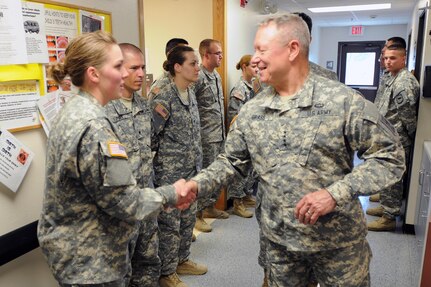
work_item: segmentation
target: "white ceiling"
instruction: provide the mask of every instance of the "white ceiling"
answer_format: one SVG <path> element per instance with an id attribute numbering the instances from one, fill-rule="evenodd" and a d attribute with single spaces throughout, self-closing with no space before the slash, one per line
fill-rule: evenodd
<path id="1" fill-rule="evenodd" d="M 415 0 L 333 0 L 271 0 L 275 2 L 278 7 L 278 13 L 289 12 L 304 12 L 312 18 L 313 22 L 313 26 L 319 26 L 323 27 L 332 26 L 371 25 L 405 24 L 407 24 L 412 15 L 413 10 L 416 2 Z M 376 4 L 379 3 L 392 3 L 392 9 L 368 11 L 343 12 L 329 13 L 313 13 L 306 8 L 353 5 Z"/>

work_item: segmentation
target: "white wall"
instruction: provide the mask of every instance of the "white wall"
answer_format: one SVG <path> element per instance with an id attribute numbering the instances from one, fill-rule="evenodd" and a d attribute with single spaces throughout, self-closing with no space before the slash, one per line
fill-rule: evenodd
<path id="1" fill-rule="evenodd" d="M 159 77 L 163 72 L 162 65 L 166 59 L 165 52 L 165 46 L 167 41 L 172 38 L 183 38 L 187 40 L 190 46 L 198 50 L 200 42 L 205 39 L 213 37 L 212 22 L 213 24 L 212 13 L 212 0 L 144 0 L 144 7 L 145 36 L 147 73 L 152 73 L 155 79 Z"/>
<path id="2" fill-rule="evenodd" d="M 253 55 L 254 51 L 253 43 L 258 24 L 263 18 L 263 16 L 258 14 L 258 1 L 252 1 L 244 8 L 240 7 L 239 1 L 233 0 L 227 0 L 227 14 L 226 18 L 227 24 L 227 51 L 225 52 L 227 72 L 227 91 L 230 92 L 230 91 L 241 76 L 241 70 L 236 70 L 236 65 L 244 54 L 249 54 Z"/>
<path id="3" fill-rule="evenodd" d="M 38 219 L 41 210 L 44 184 L 45 162 L 45 156 L 46 136 L 41 128 L 32 130 L 13 133 L 17 138 L 31 149 L 35 153 L 35 157 L 28 171 L 28 172 L 17 193 L 12 192 L 3 186 L 0 186 L 0 236 L 5 234 Z M 22 256 L 11 262 L 0 267 L 0 286 L 23 287 L 44 287 L 57 286 L 43 258 L 39 248 Z M 138 17 L 138 4 L 137 0 L 95 0 L 91 1 L 83 0 L 56 0 L 56 2 L 64 3 L 102 10 L 108 12 L 112 12 L 112 28 L 114 37 L 120 42 L 130 42 L 139 46 Z"/>
<path id="4" fill-rule="evenodd" d="M 321 66 L 326 67 L 326 61 L 334 61 L 334 71 L 337 71 L 338 42 L 365 41 L 384 41 L 389 38 L 395 36 L 400 36 L 407 40 L 408 33 L 407 29 L 407 25 L 382 25 L 380 26 L 364 26 L 364 36 L 353 36 L 349 35 L 349 27 L 324 27 L 320 28 L 319 51 L 318 62 Z"/>
<path id="5" fill-rule="evenodd" d="M 417 222 L 416 217 L 416 210 L 418 207 L 419 202 L 417 202 L 418 192 L 418 182 L 421 158 L 423 150 L 423 142 L 426 140 L 431 140 L 431 130 L 430 126 L 431 118 L 431 99 L 426 99 L 421 96 L 420 100 L 418 118 L 413 161 L 410 185 L 410 191 L 408 200 L 407 211 L 405 220 L 407 224 L 414 224 Z M 426 10 L 426 22 L 424 31 L 425 31 L 423 55 L 422 65 L 423 69 L 426 65 L 431 65 L 431 37 L 428 32 L 431 30 L 431 20 L 429 16 L 429 10 Z M 412 35 L 411 48 L 413 49 L 416 47 L 418 23 L 419 16 L 418 9 L 426 6 L 429 1 L 422 0 L 418 0 L 415 9 L 412 14 L 412 19 L 409 25 L 409 31 L 412 30 Z M 422 78 L 420 82 L 421 90 L 422 95 L 423 79 L 424 73 L 422 69 Z M 411 56 L 414 53 L 410 53 Z"/>
<path id="6" fill-rule="evenodd" d="M 240 7 L 238 0 L 227 0 L 227 25 L 227 52 L 225 51 L 227 70 L 227 91 L 230 91 L 241 76 L 241 71 L 236 70 L 235 66 L 244 54 L 254 54 L 254 45 L 253 45 L 256 32 L 259 23 L 269 16 L 260 14 L 260 3 L 256 0 L 249 1 L 245 8 Z M 312 32 L 312 38 L 313 40 L 310 47 L 310 59 L 315 62 L 318 62 L 319 29 L 315 28 Z"/>

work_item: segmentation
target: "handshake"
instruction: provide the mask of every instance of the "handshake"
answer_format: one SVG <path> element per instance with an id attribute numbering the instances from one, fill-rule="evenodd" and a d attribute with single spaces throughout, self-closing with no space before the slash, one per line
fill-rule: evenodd
<path id="1" fill-rule="evenodd" d="M 175 188 L 177 196 L 177 202 L 175 206 L 177 208 L 181 210 L 184 210 L 188 208 L 195 201 L 198 191 L 198 186 L 196 182 L 194 181 L 187 181 L 183 179 L 179 179 L 181 180 L 176 181 L 173 185 Z"/>

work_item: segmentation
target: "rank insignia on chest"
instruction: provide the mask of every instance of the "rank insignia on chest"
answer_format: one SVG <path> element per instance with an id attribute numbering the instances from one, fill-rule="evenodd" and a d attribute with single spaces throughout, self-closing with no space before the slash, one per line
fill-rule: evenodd
<path id="1" fill-rule="evenodd" d="M 169 112 L 163 105 L 159 103 L 159 104 L 156 105 L 154 109 L 164 120 L 167 120 L 168 118 L 170 113 Z"/>
<path id="2" fill-rule="evenodd" d="M 116 142 L 108 141 L 107 144 L 109 153 L 111 157 L 117 157 L 126 158 L 127 160 L 128 156 L 127 155 L 125 146 L 118 142 Z"/>

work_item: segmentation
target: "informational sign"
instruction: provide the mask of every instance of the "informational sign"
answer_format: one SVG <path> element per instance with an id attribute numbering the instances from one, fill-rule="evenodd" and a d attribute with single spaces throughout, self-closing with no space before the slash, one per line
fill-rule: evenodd
<path id="1" fill-rule="evenodd" d="M 24 23 L 24 29 L 26 36 L 26 40 L 28 60 L 29 63 L 48 63 L 48 54 L 46 38 L 45 27 L 45 9 L 43 4 L 34 3 L 28 2 L 22 2 L 22 12 Z"/>
<path id="2" fill-rule="evenodd" d="M 26 64 L 28 61 L 26 49 L 25 34 L 23 27 L 23 20 L 21 2 L 20 0 L 0 0 L 0 65 L 21 64 Z"/>
<path id="3" fill-rule="evenodd" d="M 37 81 L 30 80 L 27 81 L 0 82 L 0 127 L 10 129 L 17 129 L 28 128 L 34 126 L 40 126 L 36 106 L 37 102 L 40 98 L 39 87 Z"/>
<path id="4" fill-rule="evenodd" d="M 40 115 L 40 119 L 45 132 L 47 136 L 49 136 L 49 132 L 55 117 L 63 106 L 72 96 L 77 94 L 77 92 L 72 90 L 64 90 L 60 87 L 61 88 L 53 92 L 47 94 L 39 99 L 37 104 Z"/>
<path id="5" fill-rule="evenodd" d="M 92 32 L 100 30 L 105 30 L 104 23 L 104 17 L 97 14 L 81 10 L 80 9 L 79 14 L 81 26 L 81 33 L 85 33 Z"/>
<path id="6" fill-rule="evenodd" d="M 70 41 L 78 35 L 77 14 L 76 12 L 71 12 L 53 9 L 45 9 L 46 33 L 46 40 L 48 48 L 49 63 L 62 62 L 65 56 L 65 51 Z M 53 80 L 48 77 L 46 77 L 45 93 L 55 92 L 60 86 Z"/>
<path id="7" fill-rule="evenodd" d="M 6 129 L 2 128 L 0 131 L 0 182 L 15 193 L 17 191 L 34 157 L 34 153 L 27 147 L 20 142 L 10 133 Z"/>

